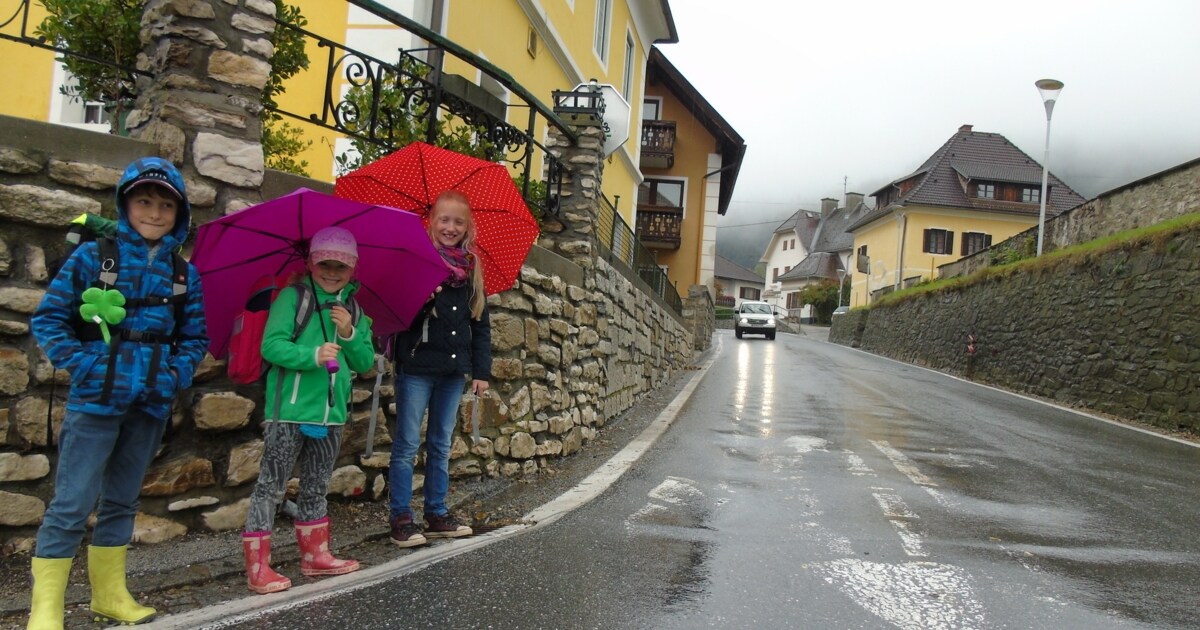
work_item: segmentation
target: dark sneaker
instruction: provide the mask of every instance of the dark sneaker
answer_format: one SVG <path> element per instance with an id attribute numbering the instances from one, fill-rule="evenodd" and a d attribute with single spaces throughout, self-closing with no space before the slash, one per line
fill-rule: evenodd
<path id="1" fill-rule="evenodd" d="M 400 547 L 411 547 L 423 545 L 428 542 L 425 536 L 422 534 L 420 526 L 413 522 L 411 515 L 392 518 L 390 522 L 391 531 L 390 536 L 391 542 Z"/>
<path id="2" fill-rule="evenodd" d="M 472 535 L 473 531 L 470 527 L 461 524 L 451 515 L 440 516 L 425 514 L 426 525 L 424 529 L 425 538 L 454 538 L 468 536 Z"/>

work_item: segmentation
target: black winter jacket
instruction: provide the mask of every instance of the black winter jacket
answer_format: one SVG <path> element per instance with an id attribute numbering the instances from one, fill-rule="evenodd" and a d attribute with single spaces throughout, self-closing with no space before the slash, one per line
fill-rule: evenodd
<path id="1" fill-rule="evenodd" d="M 398 371 L 402 368 L 407 374 L 434 376 L 469 374 L 473 380 L 490 381 L 492 365 L 490 319 L 486 304 L 479 321 L 471 318 L 469 304 L 470 287 L 466 285 L 459 287 L 443 285 L 442 289 L 414 321 L 409 330 L 398 333 L 394 345 L 394 357 Z"/>

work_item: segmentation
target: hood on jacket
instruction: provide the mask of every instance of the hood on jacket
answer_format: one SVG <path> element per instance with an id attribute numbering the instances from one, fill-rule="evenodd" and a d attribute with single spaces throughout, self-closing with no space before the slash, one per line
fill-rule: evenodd
<path id="1" fill-rule="evenodd" d="M 147 157 L 135 160 L 127 166 L 116 187 L 116 198 L 118 217 L 118 233 L 131 240 L 137 234 L 128 221 L 125 197 L 129 190 L 138 184 L 148 182 L 156 182 L 174 190 L 181 197 L 174 227 L 171 232 L 164 237 L 163 242 L 172 251 L 185 242 L 190 226 L 190 209 L 184 180 L 180 172 L 170 161 L 157 157 Z"/>

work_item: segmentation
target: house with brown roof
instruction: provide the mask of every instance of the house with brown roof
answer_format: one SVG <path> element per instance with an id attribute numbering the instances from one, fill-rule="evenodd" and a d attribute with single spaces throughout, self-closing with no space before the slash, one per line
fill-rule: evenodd
<path id="1" fill-rule="evenodd" d="M 851 306 L 867 304 L 877 295 L 936 277 L 937 267 L 978 251 L 1036 225 L 1040 209 L 1042 166 L 999 133 L 974 132 L 971 125 L 964 125 L 915 171 L 896 179 L 874 192 L 875 208 L 853 221 L 846 229 L 854 238 L 854 257 Z M 1056 216 L 1085 200 L 1051 172 L 1048 177 L 1046 217 Z"/>
<path id="2" fill-rule="evenodd" d="M 774 231 L 758 263 L 764 268 L 765 288 L 762 299 L 780 308 L 786 308 L 786 295 L 782 289 L 780 279 L 803 261 L 808 255 L 822 215 L 815 211 L 800 209 L 779 225 Z"/>
<path id="3" fill-rule="evenodd" d="M 850 260 L 854 246 L 854 237 L 845 228 L 872 210 L 864 201 L 864 195 L 856 192 L 846 192 L 844 206 L 838 207 L 837 199 L 827 198 L 821 200 L 821 212 L 810 242 L 806 247 L 808 255 L 795 266 L 778 277 L 779 291 L 783 296 L 789 315 L 800 318 L 802 322 L 813 322 L 812 308 L 801 304 L 799 292 L 808 285 L 827 281 L 840 282 L 851 267 Z"/>
<path id="4" fill-rule="evenodd" d="M 718 216 L 726 214 L 747 146 L 740 135 L 657 48 L 651 48 L 646 68 L 646 83 L 643 96 L 639 166 L 643 180 L 638 189 L 636 216 L 636 233 L 682 296 L 686 296 L 690 285 L 705 285 L 715 297 L 716 227 Z"/>

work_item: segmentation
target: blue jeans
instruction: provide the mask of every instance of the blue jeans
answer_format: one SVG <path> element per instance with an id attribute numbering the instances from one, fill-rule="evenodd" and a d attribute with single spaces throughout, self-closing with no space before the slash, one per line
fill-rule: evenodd
<path id="1" fill-rule="evenodd" d="M 406 374 L 400 367 L 396 379 L 395 393 L 397 419 L 390 460 L 388 478 L 390 489 L 390 513 L 392 518 L 411 515 L 412 486 L 415 456 L 421 443 L 420 427 L 427 408 L 429 413 L 425 444 L 426 455 L 423 514 L 443 516 L 449 513 L 445 502 L 449 487 L 448 467 L 450 446 L 458 409 L 464 390 L 464 377 L 460 374 L 445 376 L 429 376 Z"/>
<path id="2" fill-rule="evenodd" d="M 84 536 L 86 518 L 95 508 L 97 519 L 92 536 L 92 545 L 106 547 L 122 546 L 130 543 L 144 475 L 161 441 L 168 419 L 158 419 L 135 409 L 113 417 L 71 411 L 67 412 L 59 437 L 59 455 L 55 481 L 55 492 L 38 532 L 35 555 L 41 558 L 70 558 L 74 556 Z"/>

